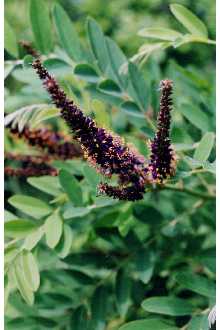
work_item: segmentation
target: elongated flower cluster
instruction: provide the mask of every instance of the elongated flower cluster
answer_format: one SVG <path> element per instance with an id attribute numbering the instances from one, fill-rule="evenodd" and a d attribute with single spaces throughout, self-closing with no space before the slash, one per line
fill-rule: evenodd
<path id="1" fill-rule="evenodd" d="M 114 136 L 102 128 L 97 127 L 95 122 L 89 117 L 85 116 L 81 110 L 70 100 L 67 97 L 56 81 L 43 66 L 40 60 L 36 59 L 32 65 L 36 71 L 44 86 L 50 95 L 55 105 L 60 109 L 61 115 L 70 128 L 74 137 L 80 142 L 89 161 L 99 169 L 103 175 L 110 177 L 114 174 L 118 175 L 119 188 L 110 187 L 106 184 L 101 184 L 101 191 L 105 192 L 106 194 L 114 197 L 113 190 L 116 193 L 115 189 L 119 189 L 123 192 L 123 196 L 115 196 L 121 199 L 126 199 L 130 200 L 132 193 L 132 200 L 142 199 L 145 188 L 144 187 L 147 181 L 148 169 L 143 157 L 123 144 L 122 140 L 118 136 Z"/>
<path id="2" fill-rule="evenodd" d="M 58 171 L 53 167 L 45 162 L 49 160 L 47 156 L 37 156 L 23 155 L 7 153 L 5 155 L 5 160 L 7 161 L 12 160 L 20 163 L 21 167 L 17 168 L 12 167 L 10 166 L 6 166 L 4 170 L 5 170 L 5 175 L 8 176 L 22 176 L 20 177 L 38 176 L 46 175 L 55 176 L 58 174 Z"/>
<path id="3" fill-rule="evenodd" d="M 160 86 L 161 92 L 160 107 L 160 111 L 158 115 L 157 127 L 157 131 L 155 137 L 151 143 L 151 152 L 149 168 L 152 176 L 153 181 L 158 183 L 162 183 L 165 179 L 174 174 L 175 158 L 174 153 L 169 136 L 170 130 L 171 115 L 172 105 L 172 81 L 168 80 L 162 80 Z"/>
<path id="4" fill-rule="evenodd" d="M 22 138 L 31 146 L 37 147 L 42 150 L 47 151 L 48 155 L 56 159 L 70 159 L 82 156 L 82 152 L 81 148 L 77 145 L 73 143 L 69 142 L 63 134 L 54 132 L 47 128 L 35 129 L 30 129 L 27 127 L 24 128 L 22 132 L 19 132 L 17 128 L 13 128 L 9 127 L 10 128 L 10 132 L 20 138 Z"/>

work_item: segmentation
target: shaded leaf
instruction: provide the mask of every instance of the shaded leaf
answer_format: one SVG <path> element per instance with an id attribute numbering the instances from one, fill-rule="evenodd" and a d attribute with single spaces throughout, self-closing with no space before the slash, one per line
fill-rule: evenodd
<path id="1" fill-rule="evenodd" d="M 107 94 L 109 94 L 115 96 L 122 96 L 122 92 L 120 88 L 114 81 L 110 79 L 105 79 L 107 80 L 103 80 L 98 86 L 99 90 Z"/>
<path id="2" fill-rule="evenodd" d="M 125 270 L 121 269 L 117 272 L 115 288 L 116 297 L 116 301 L 118 310 L 120 315 L 123 317 L 125 316 L 127 312 L 131 302 L 130 300 L 131 286 L 131 281 L 127 274 Z"/>
<path id="3" fill-rule="evenodd" d="M 149 330 L 153 329 L 157 330 L 177 330 L 177 328 L 173 326 L 169 325 L 158 319 L 144 319 L 140 320 L 132 321 L 130 322 L 125 324 L 118 329 L 119 330 Z"/>

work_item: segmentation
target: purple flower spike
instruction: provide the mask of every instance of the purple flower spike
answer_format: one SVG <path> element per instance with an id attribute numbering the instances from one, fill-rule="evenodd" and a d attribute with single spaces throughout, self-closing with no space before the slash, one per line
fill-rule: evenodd
<path id="1" fill-rule="evenodd" d="M 81 110 L 70 100 L 67 97 L 56 81 L 43 66 L 40 59 L 36 59 L 32 65 L 41 80 L 43 80 L 43 84 L 50 95 L 55 105 L 60 109 L 61 115 L 70 128 L 74 137 L 79 141 L 89 161 L 98 168 L 99 171 L 104 175 L 110 177 L 114 174 L 118 175 L 118 181 L 122 188 L 118 188 L 118 193 L 115 192 L 115 198 L 131 200 L 139 199 L 143 197 L 144 187 L 147 181 L 148 170 L 144 158 L 136 152 L 128 148 L 118 136 L 114 136 L 102 128 L 97 127 L 95 122 L 89 117 L 85 116 Z M 105 189 L 101 187 L 101 191 L 110 196 L 113 196 L 113 191 L 117 191 L 112 186 L 111 190 L 108 185 L 104 184 Z M 139 194 L 131 194 L 131 189 L 136 190 L 140 189 Z"/>
<path id="2" fill-rule="evenodd" d="M 174 174 L 174 167 L 175 159 L 174 152 L 172 148 L 170 138 L 169 139 L 171 117 L 172 103 L 172 91 L 173 85 L 172 81 L 168 80 L 162 80 L 160 84 L 161 95 L 160 104 L 160 111 L 158 115 L 158 119 L 157 130 L 155 137 L 151 143 L 151 153 L 150 160 L 149 169 L 151 173 L 153 182 L 162 183 L 165 179 Z"/>

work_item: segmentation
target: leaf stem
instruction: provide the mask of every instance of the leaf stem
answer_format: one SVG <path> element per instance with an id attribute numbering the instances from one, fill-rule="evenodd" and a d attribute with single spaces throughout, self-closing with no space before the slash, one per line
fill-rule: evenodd
<path id="1" fill-rule="evenodd" d="M 216 197 L 215 195 L 203 193 L 196 191 L 193 190 L 188 188 L 183 187 L 179 187 L 167 184 L 162 188 L 160 189 L 163 189 L 175 191 L 182 193 L 188 194 L 193 196 L 205 199 L 215 199 Z"/>

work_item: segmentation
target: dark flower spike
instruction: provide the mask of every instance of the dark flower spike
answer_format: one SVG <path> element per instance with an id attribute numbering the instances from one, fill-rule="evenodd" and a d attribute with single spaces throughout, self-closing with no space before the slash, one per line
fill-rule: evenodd
<path id="1" fill-rule="evenodd" d="M 22 132 L 19 132 L 17 128 L 8 127 L 13 135 L 15 135 L 20 138 L 24 138 L 24 139 L 30 146 L 34 146 L 39 148 L 47 152 L 50 157 L 57 159 L 71 159 L 77 157 L 81 157 L 83 154 L 81 148 L 77 145 L 68 141 L 67 138 L 63 134 L 54 132 L 47 128 L 36 129 L 32 129 L 32 130 L 27 127 L 24 128 Z"/>
<path id="2" fill-rule="evenodd" d="M 120 185 L 129 185 L 141 188 L 139 190 L 144 192 L 144 185 L 148 180 L 148 172 L 147 165 L 144 161 L 144 158 L 128 148 L 118 136 L 114 136 L 102 128 L 97 127 L 95 122 L 91 118 L 84 115 L 80 108 L 75 105 L 73 101 L 69 100 L 63 90 L 59 86 L 55 79 L 48 72 L 43 66 L 40 60 L 36 59 L 32 65 L 39 77 L 43 82 L 44 86 L 50 95 L 55 105 L 60 109 L 62 118 L 64 119 L 70 128 L 74 137 L 79 141 L 88 159 L 99 169 L 102 174 L 110 177 L 114 174 L 118 175 Z M 122 199 L 130 199 L 130 194 L 128 193 L 126 198 L 126 191 L 123 187 L 124 194 Z M 109 189 L 100 189 L 108 195 L 112 195 Z"/>
<path id="3" fill-rule="evenodd" d="M 38 52 L 36 50 L 31 44 L 31 43 L 25 40 L 21 40 L 20 42 L 19 40 L 20 45 L 24 48 L 27 54 L 31 55 L 36 58 L 40 56 Z"/>
<path id="4" fill-rule="evenodd" d="M 37 177 L 47 175 L 52 176 L 56 176 L 58 175 L 58 171 L 54 168 L 50 167 L 51 166 L 36 167 L 36 165 L 35 165 L 24 168 L 13 168 L 9 166 L 5 167 L 4 170 L 5 176 L 16 177 L 30 177 L 32 176 Z"/>
<path id="5" fill-rule="evenodd" d="M 175 157 L 174 153 L 169 136 L 170 132 L 171 113 L 172 107 L 172 93 L 173 85 L 172 81 L 168 80 L 162 80 L 160 84 L 161 95 L 160 102 L 160 111 L 158 115 L 157 126 L 157 131 L 155 136 L 151 144 L 151 152 L 149 168 L 152 176 L 152 181 L 157 183 L 161 183 L 170 176 L 174 174 L 175 170 Z"/>

